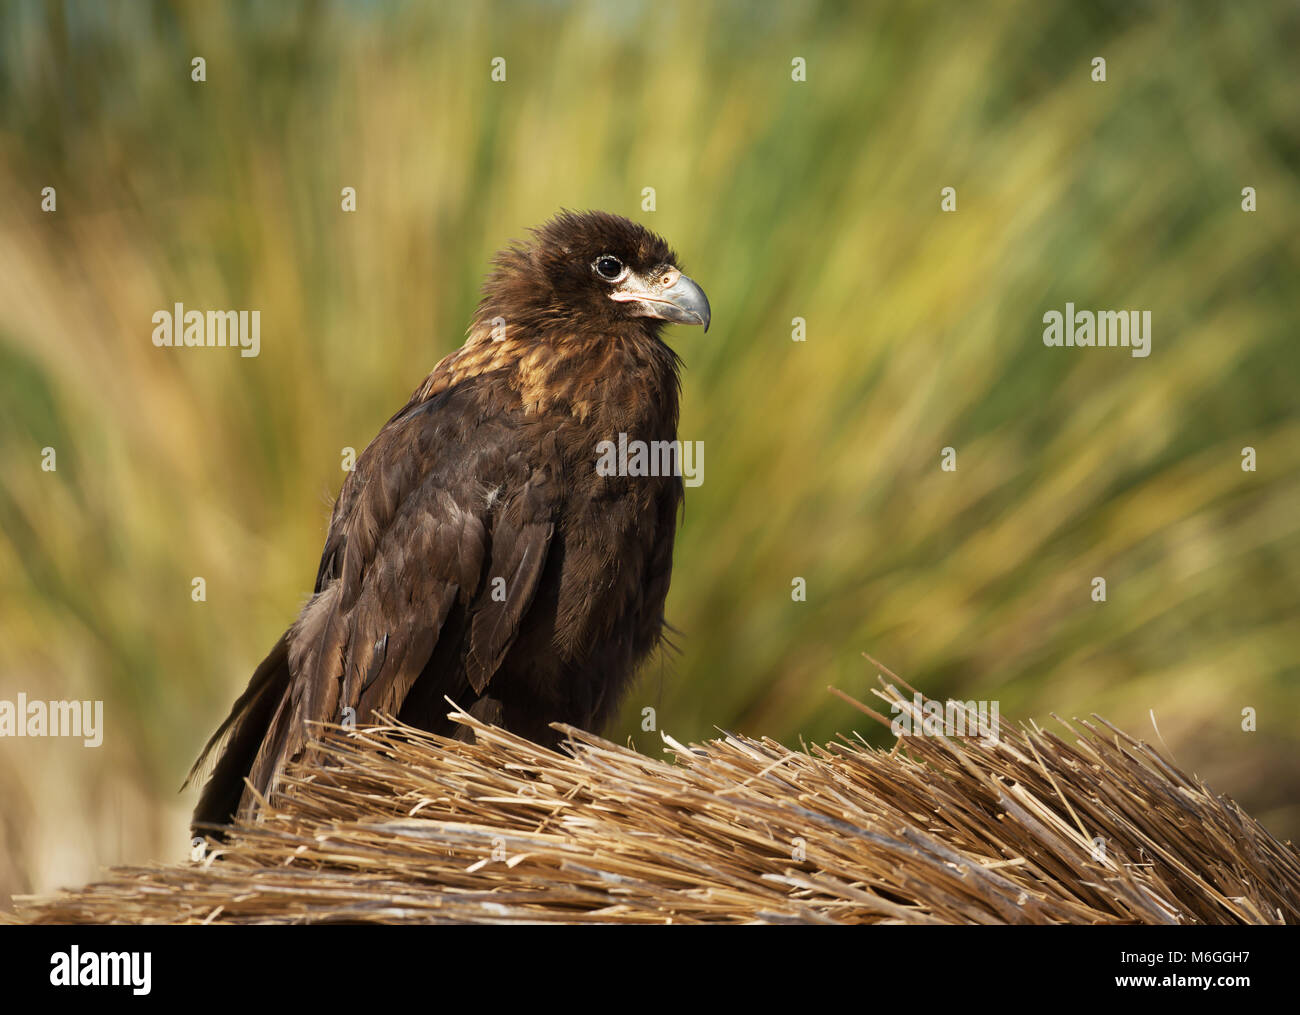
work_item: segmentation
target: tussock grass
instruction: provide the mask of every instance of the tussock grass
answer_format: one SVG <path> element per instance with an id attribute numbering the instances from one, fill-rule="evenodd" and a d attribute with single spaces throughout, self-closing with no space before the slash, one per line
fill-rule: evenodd
<path id="1" fill-rule="evenodd" d="M 34 923 L 563 922 L 586 923 L 1009 923 L 1278 924 L 1300 922 L 1300 853 L 1277 840 L 1232 802 L 1180 770 L 1157 750 L 1100 719 L 1062 723 L 1062 731 L 1002 725 L 998 739 L 908 736 L 887 752 L 852 736 L 803 751 L 731 734 L 689 748 L 664 735 L 669 760 L 658 760 L 570 727 L 570 751 L 557 754 L 457 711 L 458 720 L 475 731 L 473 744 L 436 737 L 400 724 L 325 731 L 316 758 L 297 766 L 262 820 L 241 825 L 200 863 L 117 868 L 102 882 L 49 897 L 20 899 L 16 919 Z M 877 696 L 914 712 L 911 699 L 887 683 Z M 885 716 L 854 702 L 882 723 Z"/>

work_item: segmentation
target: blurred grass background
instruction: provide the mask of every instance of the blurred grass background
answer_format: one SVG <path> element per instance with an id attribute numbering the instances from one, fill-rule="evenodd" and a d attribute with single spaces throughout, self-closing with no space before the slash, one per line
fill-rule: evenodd
<path id="1" fill-rule="evenodd" d="M 713 301 L 714 328 L 670 334 L 687 365 L 681 438 L 705 442 L 705 485 L 688 492 L 668 610 L 682 651 L 649 665 L 615 736 L 657 753 L 657 736 L 638 729 L 643 706 L 678 740 L 705 738 L 718 726 L 795 743 L 866 726 L 824 689 L 830 683 L 863 697 L 876 677 L 865 650 L 930 694 L 1001 700 L 1004 719 L 1099 713 L 1152 740 L 1150 709 L 1171 754 L 1283 836 L 1300 834 L 1300 414 L 1300 101 L 1300 16 L 1293 4 L 1023 3 L 983 6 L 707 3 L 501 4 L 8 3 L 0 16 L 0 697 L 104 698 L 107 732 L 97 751 L 56 740 L 0 741 L 0 897 L 86 879 L 103 863 L 184 856 L 189 797 L 175 794 L 192 757 L 310 590 L 345 445 L 361 449 L 440 357 L 460 343 L 491 253 L 562 207 L 611 209 L 666 235 Z M 195 309 L 261 309 L 261 355 L 154 348 L 151 315 L 177 301 Z M 1152 310 L 1153 354 L 1043 347 L 1041 315 L 1069 301 L 1087 308 Z M 939 214 L 943 186 L 957 188 L 958 212 Z M 1258 188 L 1259 212 L 1241 211 L 1241 187 Z M 1108 579 L 1108 603 L 1090 601 L 1090 579 Z M 340 211 L 342 187 L 357 188 L 357 213 Z M 57 213 L 39 211 L 45 186 L 57 187 Z M 807 318 L 807 342 L 791 342 L 791 318 Z M 40 471 L 44 446 L 57 448 L 58 472 Z M 1109 62 L 1104 85 L 1089 78 L 1094 55 Z M 1245 445 L 1258 449 L 1258 472 L 1240 470 Z M 957 472 L 939 470 L 943 447 L 957 448 Z M 793 577 L 808 580 L 808 602 L 791 602 Z M 1240 731 L 1246 706 L 1258 709 L 1258 733 Z M 207 60 L 207 82 L 189 80 L 193 56 Z M 792 57 L 807 59 L 807 82 L 791 82 Z M 641 212 L 641 188 L 656 187 L 657 211 Z M 193 576 L 206 577 L 207 602 L 190 600 Z M 496 56 L 506 58 L 507 81 L 489 79 Z"/>

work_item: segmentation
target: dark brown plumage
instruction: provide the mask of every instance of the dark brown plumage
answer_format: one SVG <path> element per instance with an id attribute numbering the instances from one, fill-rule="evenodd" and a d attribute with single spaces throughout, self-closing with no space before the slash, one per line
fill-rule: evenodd
<path id="1" fill-rule="evenodd" d="M 600 476 L 596 467 L 602 440 L 674 441 L 678 422 L 679 359 L 659 338 L 664 320 L 709 325 L 709 307 L 702 290 L 677 270 L 675 256 L 661 238 L 627 219 L 605 213 L 562 214 L 498 257 L 464 346 L 441 361 L 359 457 L 334 507 L 312 598 L 265 659 L 190 773 L 217 759 L 193 816 L 197 828 L 251 813 L 311 737 L 310 721 L 365 721 L 380 711 L 427 730 L 452 735 L 445 695 L 488 721 L 545 744 L 556 743 L 552 721 L 598 731 L 622 698 L 636 667 L 661 641 L 677 514 L 683 495 L 681 476 Z"/>

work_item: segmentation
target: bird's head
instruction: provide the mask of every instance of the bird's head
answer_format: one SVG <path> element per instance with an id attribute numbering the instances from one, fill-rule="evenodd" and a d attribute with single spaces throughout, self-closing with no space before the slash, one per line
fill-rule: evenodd
<path id="1" fill-rule="evenodd" d="M 546 329 L 579 327 L 607 331 L 638 327 L 655 334 L 660 321 L 704 326 L 707 331 L 710 319 L 709 301 L 702 289 L 679 269 L 674 253 L 660 236 L 626 218 L 603 212 L 563 212 L 533 232 L 532 242 L 506 249 L 496 259 L 496 268 L 486 285 L 478 320 L 484 323 L 499 315 L 510 329 L 515 326 Z"/>

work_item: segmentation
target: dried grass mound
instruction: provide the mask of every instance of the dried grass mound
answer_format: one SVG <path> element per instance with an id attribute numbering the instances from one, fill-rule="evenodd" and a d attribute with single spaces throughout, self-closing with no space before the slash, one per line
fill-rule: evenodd
<path id="1" fill-rule="evenodd" d="M 664 736 L 672 761 L 659 761 L 574 729 L 570 754 L 555 753 L 457 712 L 477 742 L 445 741 L 399 724 L 326 732 L 320 748 L 328 763 L 299 766 L 262 821 L 240 827 L 201 863 L 114 869 L 107 881 L 45 899 L 17 899 L 20 922 L 281 923 L 315 922 L 852 923 L 1033 923 L 1268 924 L 1300 922 L 1300 853 L 1279 842 L 1234 804 L 1105 721 L 1064 723 L 1066 738 L 1039 728 L 1001 729 L 998 740 L 934 736 L 904 737 L 893 751 L 875 750 L 856 737 L 798 753 L 772 741 L 730 735 L 689 749 Z M 914 712 L 911 701 L 888 685 L 878 696 Z"/>

